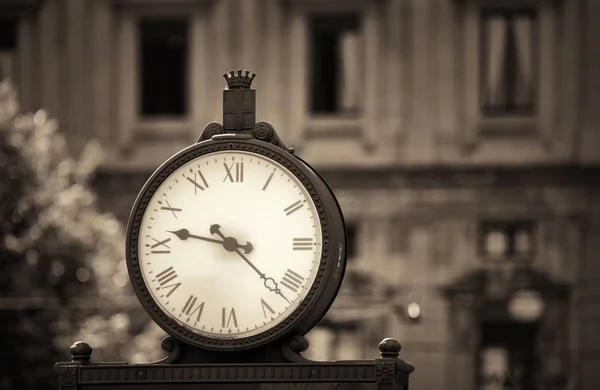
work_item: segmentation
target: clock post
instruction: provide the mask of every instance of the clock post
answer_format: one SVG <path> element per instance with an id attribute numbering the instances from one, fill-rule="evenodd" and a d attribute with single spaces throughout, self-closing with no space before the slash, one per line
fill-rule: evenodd
<path id="1" fill-rule="evenodd" d="M 127 266 L 134 291 L 147 313 L 167 334 L 160 345 L 168 355 L 160 361 L 143 364 L 92 362 L 92 347 L 84 342 L 76 342 L 71 348 L 72 361 L 55 363 L 60 390 L 151 390 L 234 389 L 252 390 L 273 389 L 375 389 L 408 390 L 408 378 L 414 367 L 398 357 L 401 347 L 396 339 L 386 338 L 379 345 L 380 358 L 368 360 L 316 362 L 301 355 L 309 346 L 305 335 L 324 317 L 336 297 L 342 282 L 346 263 L 346 231 L 341 209 L 331 189 L 307 162 L 294 155 L 294 150 L 285 146 L 272 126 L 266 122 L 255 122 L 256 91 L 250 88 L 255 75 L 248 71 L 236 70 L 224 74 L 227 86 L 223 92 L 223 123 L 209 123 L 196 143 L 177 153 L 158 168 L 142 189 L 133 207 L 127 230 Z M 271 220 L 277 228 L 265 235 L 259 220 Z M 196 264 L 199 254 L 205 265 L 181 268 L 188 258 Z M 181 203 L 164 208 L 173 193 Z M 192 220 L 174 211 L 191 209 Z M 168 241 L 168 250 L 147 249 Z M 274 241 L 289 241 L 290 246 L 272 245 Z M 244 288 L 226 288 L 227 283 Z M 210 287 L 202 287 L 209 280 Z"/>
<path id="2" fill-rule="evenodd" d="M 227 87 L 223 92 L 223 127 L 225 131 L 230 131 L 251 130 L 255 124 L 256 100 L 256 91 L 250 87 L 255 74 L 245 71 L 238 70 L 237 73 L 233 71 L 223 74 L 227 82 Z"/>

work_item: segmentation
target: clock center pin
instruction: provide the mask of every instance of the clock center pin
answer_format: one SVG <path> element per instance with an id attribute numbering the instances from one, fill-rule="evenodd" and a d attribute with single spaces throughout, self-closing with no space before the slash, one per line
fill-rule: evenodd
<path id="1" fill-rule="evenodd" d="M 236 239 L 232 237 L 228 237 L 224 239 L 223 244 L 224 249 L 230 252 L 231 252 L 235 251 L 238 247 L 238 243 Z"/>

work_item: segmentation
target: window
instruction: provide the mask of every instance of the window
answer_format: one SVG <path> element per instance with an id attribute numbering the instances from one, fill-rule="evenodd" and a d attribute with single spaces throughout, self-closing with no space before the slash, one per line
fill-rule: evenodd
<path id="1" fill-rule="evenodd" d="M 358 246 L 357 237 L 358 239 L 356 223 L 346 222 L 347 246 L 347 260 L 350 261 L 354 259 L 357 255 L 357 248 Z"/>
<path id="2" fill-rule="evenodd" d="M 537 44 L 537 27 L 535 11 L 526 10 L 489 10 L 483 12 L 482 25 L 482 45 L 481 50 L 482 78 L 481 87 L 482 107 L 485 115 L 524 114 L 529 115 L 534 113 L 535 107 L 537 76 L 536 52 Z"/>
<path id="3" fill-rule="evenodd" d="M 14 19 L 10 19 L 0 18 L 0 81 L 9 77 L 14 78 L 16 70 L 15 61 L 15 52 L 17 45 L 17 21 Z"/>
<path id="4" fill-rule="evenodd" d="M 504 259 L 514 257 L 518 258 L 531 256 L 533 253 L 533 238 L 534 230 L 532 222 L 485 222 L 482 226 L 481 244 L 482 254 L 486 257 L 496 259 Z"/>
<path id="5" fill-rule="evenodd" d="M 314 114 L 356 115 L 359 113 L 363 94 L 362 85 L 362 60 L 364 56 L 362 52 L 362 43 L 360 23 L 358 14 L 352 13 L 340 15 L 320 15 L 314 16 L 310 19 L 311 73 L 310 111 Z"/>
<path id="6" fill-rule="evenodd" d="M 187 90 L 188 80 L 187 64 L 188 50 L 188 26 L 186 20 L 141 20 L 139 28 L 140 50 L 140 108 L 142 117 L 176 117 L 186 115 L 188 108 Z"/>
<path id="7" fill-rule="evenodd" d="M 510 388 L 528 390 L 536 389 L 535 381 L 536 373 L 536 356 L 537 352 L 536 341 L 540 336 L 537 324 L 521 324 L 497 322 L 484 322 L 480 328 L 480 344 L 477 349 L 478 383 L 477 388 L 483 390 L 493 390 Z"/>

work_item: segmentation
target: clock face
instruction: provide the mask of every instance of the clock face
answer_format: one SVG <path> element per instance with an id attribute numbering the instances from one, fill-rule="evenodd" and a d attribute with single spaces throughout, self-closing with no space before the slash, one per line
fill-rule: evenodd
<path id="1" fill-rule="evenodd" d="M 242 151 L 223 151 L 205 155 L 190 161 L 175 171 L 160 184 L 148 204 L 140 224 L 138 247 L 140 269 L 148 290 L 159 307 L 174 320 L 195 333 L 210 337 L 227 339 L 249 337 L 271 329 L 289 316 L 303 301 L 315 280 L 320 265 L 322 248 L 322 232 L 318 214 L 312 199 L 295 175 L 280 164 L 259 154 Z"/>

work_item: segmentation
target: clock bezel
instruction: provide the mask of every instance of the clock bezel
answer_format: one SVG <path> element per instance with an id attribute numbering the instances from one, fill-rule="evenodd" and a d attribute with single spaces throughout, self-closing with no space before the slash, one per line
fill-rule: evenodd
<path id="1" fill-rule="evenodd" d="M 321 319 L 333 302 L 339 290 L 346 266 L 346 239 L 344 222 L 340 207 L 330 189 L 318 174 L 303 161 L 281 149 L 259 140 L 242 140 L 223 139 L 204 141 L 190 146 L 171 157 L 156 170 L 147 181 L 136 199 L 127 225 L 126 244 L 126 260 L 131 283 L 140 302 L 153 321 L 159 325 L 164 331 L 184 342 L 206 350 L 223 351 L 241 351 L 259 347 L 290 334 L 304 335 Z M 255 335 L 233 339 L 226 339 L 207 336 L 196 332 L 182 325 L 162 310 L 148 290 L 139 265 L 139 252 L 138 243 L 142 218 L 153 196 L 161 184 L 173 173 L 183 165 L 199 157 L 222 151 L 252 152 L 277 162 L 290 171 L 301 183 L 314 203 L 321 224 L 322 246 L 319 269 L 309 291 L 298 307 L 279 323 L 273 327 Z"/>

